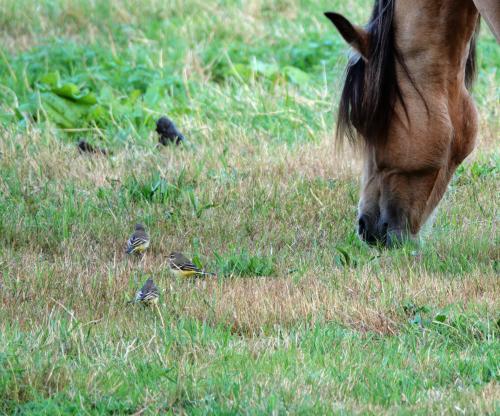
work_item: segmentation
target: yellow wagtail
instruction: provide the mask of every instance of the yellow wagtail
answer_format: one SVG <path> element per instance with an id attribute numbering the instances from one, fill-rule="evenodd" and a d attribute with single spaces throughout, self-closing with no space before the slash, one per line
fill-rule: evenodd
<path id="1" fill-rule="evenodd" d="M 181 253 L 177 252 L 172 252 L 169 257 L 169 265 L 172 272 L 178 276 L 183 277 L 188 277 L 204 275 L 209 275 L 213 276 L 215 274 L 206 272 L 202 270 L 197 267 L 188 259 Z"/>
<path id="2" fill-rule="evenodd" d="M 154 283 L 152 278 L 148 278 L 142 288 L 137 292 L 133 302 L 136 303 L 141 303 L 145 305 L 152 305 L 157 303 L 159 298 L 159 291 L 158 287 Z"/>
<path id="3" fill-rule="evenodd" d="M 127 243 L 127 247 L 126 252 L 128 254 L 142 254 L 149 246 L 150 242 L 150 238 L 142 224 L 136 224 L 134 233 L 131 236 Z"/>

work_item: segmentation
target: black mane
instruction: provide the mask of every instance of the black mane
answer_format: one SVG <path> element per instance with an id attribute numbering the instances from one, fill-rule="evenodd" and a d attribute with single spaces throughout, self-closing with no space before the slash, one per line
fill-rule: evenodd
<path id="1" fill-rule="evenodd" d="M 369 62 L 365 61 L 358 53 L 349 60 L 339 106 L 337 124 L 337 138 L 341 139 L 346 136 L 351 141 L 356 141 L 360 135 L 369 143 L 375 143 L 383 141 L 387 136 L 389 125 L 393 112 L 396 99 L 400 101 L 406 114 L 407 111 L 397 79 L 396 68 L 397 61 L 419 94 L 427 108 L 424 98 L 414 82 L 401 54 L 396 47 L 394 39 L 394 0 L 375 0 L 371 17 L 366 29 L 369 34 L 370 42 L 368 54 Z M 473 81 L 476 69 L 475 58 L 475 47 L 478 23 L 475 34 L 472 38 L 466 68 L 466 84 L 469 89 Z"/>
<path id="2" fill-rule="evenodd" d="M 480 26 L 480 18 L 478 18 L 474 32 L 470 41 L 469 52 L 468 57 L 466 62 L 465 77 L 465 82 L 467 89 L 471 89 L 474 81 L 476 77 L 477 67 L 477 59 L 476 48 L 477 38 L 479 34 Z"/>

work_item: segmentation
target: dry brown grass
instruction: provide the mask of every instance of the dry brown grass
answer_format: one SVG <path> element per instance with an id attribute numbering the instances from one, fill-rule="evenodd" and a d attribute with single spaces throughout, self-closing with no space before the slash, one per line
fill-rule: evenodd
<path id="1" fill-rule="evenodd" d="M 271 211 L 261 225 L 271 231 L 263 234 L 258 225 L 255 237 L 266 235 L 275 249 L 289 253 L 278 258 L 278 275 L 273 277 L 195 281 L 176 281 L 167 273 L 166 256 L 172 249 L 186 249 L 195 230 L 174 228 L 160 221 L 160 227 L 152 229 L 153 245 L 143 262 L 125 257 L 123 247 L 132 219 L 118 218 L 103 205 L 104 212 L 113 227 L 97 235 L 81 227 L 50 254 L 38 245 L 40 241 L 3 252 L 3 263 L 9 271 L 10 286 L 15 282 L 16 296 L 3 296 L 4 314 L 11 318 L 22 316 L 22 324 L 32 325 L 53 309 L 59 309 L 58 301 L 63 303 L 82 319 L 89 320 L 122 315 L 125 298 L 132 296 L 131 279 L 135 272 L 154 275 L 164 291 L 165 312 L 194 318 L 215 325 L 230 325 L 236 333 L 255 335 L 277 327 L 289 328 L 299 325 L 333 321 L 357 330 L 394 335 L 407 320 L 401 306 L 408 298 L 419 304 L 442 308 L 449 304 L 461 305 L 471 311 L 479 308 L 491 316 L 497 313 L 500 288 L 495 273 L 478 270 L 461 278 L 427 271 L 421 255 L 413 258 L 404 269 L 394 267 L 395 261 L 390 252 L 382 252 L 377 259 L 378 271 L 369 263 L 359 268 L 345 270 L 328 260 L 318 262 L 316 250 L 321 254 L 331 246 L 320 240 L 315 249 L 311 244 L 318 230 L 299 228 L 296 220 Z M 337 181 L 351 180 L 353 173 L 348 153 L 321 159 L 322 154 L 331 151 L 331 143 L 326 139 L 319 143 L 306 146 L 279 159 L 264 146 L 254 157 L 246 152 L 247 143 L 232 147 L 230 158 L 237 169 L 247 173 L 233 185 L 206 187 L 201 179 L 198 188 L 210 198 L 231 201 L 231 211 L 211 213 L 201 220 L 193 220 L 192 227 L 199 226 L 196 234 L 201 237 L 203 254 L 209 259 L 213 249 L 224 250 L 229 242 L 215 236 L 221 227 L 240 229 L 248 214 L 249 195 L 258 187 L 270 200 L 276 189 L 283 206 L 291 198 L 300 205 L 297 212 L 305 223 L 322 224 L 320 218 L 335 206 L 349 205 L 343 190 L 315 189 L 296 200 L 291 196 L 303 182 L 320 177 L 333 178 Z M 172 149 L 166 149 L 159 155 L 153 151 L 139 154 L 123 151 L 110 158 L 81 156 L 74 148 L 49 138 L 47 143 L 34 132 L 29 136 L 2 143 L 3 163 L 14 164 L 18 175 L 24 179 L 26 192 L 34 196 L 50 182 L 53 196 L 61 195 L 69 182 L 79 187 L 81 199 L 94 198 L 94 188 L 115 186 L 128 174 L 131 163 L 138 178 L 155 167 L 167 177 L 172 176 L 182 168 L 191 170 L 203 159 L 207 169 L 217 167 L 217 160 L 209 156 L 217 153 L 217 147 L 191 155 L 189 164 L 175 157 Z M 277 233 L 286 228 L 296 231 L 294 240 L 287 244 L 280 243 Z M 305 265 L 306 269 L 297 278 L 286 274 L 295 265 Z"/>

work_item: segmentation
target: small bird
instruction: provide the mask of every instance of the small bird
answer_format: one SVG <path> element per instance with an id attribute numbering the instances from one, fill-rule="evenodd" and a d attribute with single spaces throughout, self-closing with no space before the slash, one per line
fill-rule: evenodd
<path id="1" fill-rule="evenodd" d="M 164 116 L 157 120 L 156 127 L 156 132 L 160 135 L 159 142 L 162 145 L 166 146 L 171 142 L 175 142 L 176 145 L 180 144 L 180 142 L 185 140 L 184 136 L 181 134 L 173 122 L 168 118 L 168 117 Z"/>
<path id="2" fill-rule="evenodd" d="M 84 154 L 84 152 L 97 154 L 99 153 L 103 155 L 107 155 L 107 150 L 103 148 L 97 147 L 89 143 L 83 139 L 81 139 L 77 144 L 79 152 Z"/>
<path id="3" fill-rule="evenodd" d="M 142 287 L 136 294 L 133 303 L 141 303 L 145 305 L 152 305 L 157 303 L 159 298 L 159 289 L 154 283 L 152 278 L 148 278 L 144 285 Z"/>
<path id="4" fill-rule="evenodd" d="M 150 242 L 150 238 L 142 224 L 136 224 L 134 233 L 131 236 L 127 242 L 127 246 L 126 253 L 129 254 L 142 254 L 149 246 Z"/>
<path id="5" fill-rule="evenodd" d="M 169 256 L 169 265 L 172 272 L 178 276 L 183 277 L 190 277 L 200 275 L 209 275 L 213 276 L 215 274 L 206 272 L 202 270 L 197 267 L 187 258 L 181 253 L 177 252 L 172 252 Z"/>

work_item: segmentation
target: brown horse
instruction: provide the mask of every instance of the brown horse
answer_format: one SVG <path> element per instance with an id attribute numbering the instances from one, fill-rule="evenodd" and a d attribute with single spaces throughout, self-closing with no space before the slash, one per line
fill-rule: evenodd
<path id="1" fill-rule="evenodd" d="M 477 112 L 469 91 L 475 72 L 475 40 L 479 24 L 479 14 L 472 0 L 376 0 L 370 21 L 364 29 L 351 23 L 338 13 L 325 13 L 343 37 L 356 51 L 349 63 L 340 102 L 337 126 L 337 138 L 347 137 L 352 140 L 361 139 L 364 157 L 364 169 L 359 207 L 359 236 L 369 243 L 381 242 L 390 245 L 407 237 L 416 236 L 441 199 L 456 168 L 473 149 L 478 126 Z"/>

